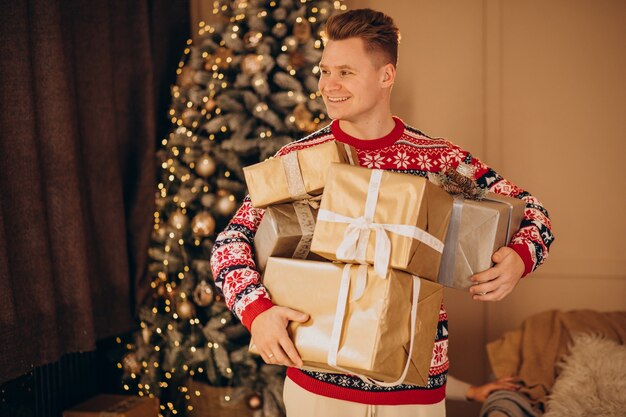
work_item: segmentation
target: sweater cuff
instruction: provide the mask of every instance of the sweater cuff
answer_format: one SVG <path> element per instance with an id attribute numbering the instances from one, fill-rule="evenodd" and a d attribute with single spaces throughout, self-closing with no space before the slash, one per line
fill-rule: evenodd
<path id="1" fill-rule="evenodd" d="M 525 271 L 522 276 L 522 278 L 529 274 L 529 273 L 533 271 L 534 266 L 534 262 L 533 260 L 528 246 L 524 244 L 519 243 L 515 243 L 508 246 L 515 251 L 519 255 L 523 261 L 525 266 Z"/>
<path id="2" fill-rule="evenodd" d="M 259 298 L 248 305 L 243 311 L 241 315 L 241 320 L 244 326 L 250 331 L 251 329 L 251 325 L 255 318 L 260 314 L 274 306 L 271 300 L 267 298 Z"/>

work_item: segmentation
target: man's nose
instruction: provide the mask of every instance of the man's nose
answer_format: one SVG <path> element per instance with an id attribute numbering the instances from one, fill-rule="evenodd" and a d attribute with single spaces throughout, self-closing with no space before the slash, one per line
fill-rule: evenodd
<path id="1" fill-rule="evenodd" d="M 341 84 L 333 77 L 329 77 L 325 82 L 322 89 L 324 91 L 335 91 L 340 89 L 341 88 Z"/>

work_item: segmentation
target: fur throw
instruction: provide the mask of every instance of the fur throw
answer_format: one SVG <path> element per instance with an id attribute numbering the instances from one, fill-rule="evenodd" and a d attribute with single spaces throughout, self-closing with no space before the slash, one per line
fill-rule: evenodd
<path id="1" fill-rule="evenodd" d="M 626 415 L 626 346 L 596 335 L 578 334 L 573 339 L 569 354 L 562 359 L 557 366 L 560 371 L 547 402 L 547 411 L 543 417 L 581 417 L 585 416 L 622 417 Z"/>

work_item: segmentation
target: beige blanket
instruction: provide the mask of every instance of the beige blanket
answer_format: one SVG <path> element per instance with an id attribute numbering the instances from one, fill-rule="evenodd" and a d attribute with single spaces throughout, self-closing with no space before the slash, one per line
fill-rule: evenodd
<path id="1" fill-rule="evenodd" d="M 524 392 L 535 404 L 544 402 L 551 389 L 558 374 L 555 365 L 562 356 L 568 352 L 568 347 L 572 340 L 572 335 L 576 333 L 595 333 L 623 344 L 626 340 L 626 311 L 618 312 L 599 312 L 588 310 L 578 310 L 567 312 L 552 310 L 531 316 L 523 322 L 521 329 L 505 333 L 501 338 L 492 342 L 487 345 L 488 356 L 494 373 L 498 377 L 518 375 L 524 386 L 520 391 Z"/>

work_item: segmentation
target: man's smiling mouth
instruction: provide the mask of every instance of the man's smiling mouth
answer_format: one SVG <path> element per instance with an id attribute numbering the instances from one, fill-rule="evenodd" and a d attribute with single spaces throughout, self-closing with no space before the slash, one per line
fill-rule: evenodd
<path id="1" fill-rule="evenodd" d="M 329 97 L 327 96 L 328 101 L 329 101 L 333 103 L 337 103 L 345 101 L 349 99 L 351 97 Z"/>

